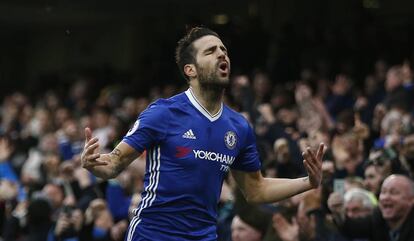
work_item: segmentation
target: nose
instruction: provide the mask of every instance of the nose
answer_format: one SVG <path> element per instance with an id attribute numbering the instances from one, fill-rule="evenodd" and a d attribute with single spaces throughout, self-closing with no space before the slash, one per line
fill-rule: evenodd
<path id="1" fill-rule="evenodd" d="M 381 201 L 389 198 L 389 193 L 387 192 L 381 192 L 379 196 L 379 201 Z"/>
<path id="2" fill-rule="evenodd" d="M 220 58 L 224 59 L 226 55 L 224 51 L 222 49 L 218 48 L 218 53 L 217 51 L 218 55 L 218 58 Z"/>

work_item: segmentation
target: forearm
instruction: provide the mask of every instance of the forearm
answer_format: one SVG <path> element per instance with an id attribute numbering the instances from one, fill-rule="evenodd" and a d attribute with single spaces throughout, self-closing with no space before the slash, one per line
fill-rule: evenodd
<path id="1" fill-rule="evenodd" d="M 308 177 L 297 178 L 295 179 L 271 178 L 264 178 L 260 171 L 251 172 L 247 172 L 232 170 L 232 174 L 243 193 L 247 201 L 253 203 L 267 203 L 276 202 L 317 187 L 321 184 L 322 176 L 322 161 L 324 145 L 325 144 L 321 143 L 316 154 L 308 148 L 306 150 L 302 155 L 304 158 L 303 162 L 308 173 Z"/>
<path id="2" fill-rule="evenodd" d="M 121 161 L 119 160 L 119 156 L 115 155 L 111 152 L 112 153 L 105 154 L 101 154 L 101 155 L 98 160 L 100 161 L 104 161 L 108 163 L 107 165 L 98 166 L 94 166 L 88 169 L 92 174 L 98 177 L 106 180 L 109 179 L 114 178 L 122 171 L 124 167 L 121 165 Z"/>
<path id="3" fill-rule="evenodd" d="M 98 153 L 98 149 L 99 145 L 97 137 L 92 138 L 92 134 L 90 128 L 85 128 L 85 135 L 86 141 L 84 149 L 81 155 L 81 159 L 82 167 L 88 170 L 96 176 L 105 179 L 110 179 L 115 177 L 125 168 L 132 162 L 139 153 L 132 147 L 128 144 L 122 141 L 117 145 L 111 153 L 106 154 L 102 154 Z"/>
<path id="4" fill-rule="evenodd" d="M 256 188 L 250 189 L 255 193 L 250 195 L 249 202 L 260 203 L 270 203 L 279 201 L 283 199 L 288 198 L 295 195 L 306 191 L 312 189 L 308 177 L 301 178 L 292 179 L 276 178 L 264 178 Z"/>

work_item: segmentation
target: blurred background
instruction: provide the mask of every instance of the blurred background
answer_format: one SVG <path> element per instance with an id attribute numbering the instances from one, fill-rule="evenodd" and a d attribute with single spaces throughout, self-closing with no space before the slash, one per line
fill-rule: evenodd
<path id="1" fill-rule="evenodd" d="M 158 98 L 167 98 L 186 89 L 187 85 L 175 65 L 174 54 L 176 44 L 189 27 L 203 25 L 218 32 L 229 50 L 232 66 L 231 82 L 226 94 L 226 103 L 249 119 L 256 133 L 264 175 L 271 177 L 297 177 L 306 175 L 300 154 L 308 144 L 314 147 L 322 140 L 328 145 L 323 167 L 324 179 L 320 189 L 274 205 L 260 206 L 245 204 L 230 175 L 225 181 L 219 206 L 218 228 L 219 240 L 247 241 L 264 240 L 352 240 L 352 234 L 338 231 L 327 203 L 331 193 L 338 193 L 345 213 L 352 200 L 360 200 L 361 215 L 370 215 L 377 207 L 382 181 L 391 174 L 404 174 L 412 179 L 414 171 L 414 92 L 413 83 L 414 39 L 414 2 L 407 0 L 342 0 L 290 1 L 272 0 L 190 1 L 186 0 L 120 1 L 95 0 L 75 1 L 19 1 L 1 0 L 0 8 L 0 240 L 123 240 L 130 216 L 129 211 L 139 203 L 145 164 L 145 155 L 139 158 L 116 179 L 108 181 L 96 179 L 79 166 L 79 155 L 83 147 L 83 128 L 89 125 L 99 138 L 102 151 L 110 151 L 122 138 L 147 105 Z M 350 206 L 346 217 L 354 217 Z"/>
<path id="2" fill-rule="evenodd" d="M 384 59 L 393 64 L 413 56 L 413 2 L 408 0 L 377 0 L 303 1 L 299 0 L 291 1 L 242 0 L 238 1 L 164 1 L 80 1 L 11 1 L 5 0 L 0 2 L 0 27 L 1 75 L 2 93 L 16 89 L 34 92 L 40 90 L 42 84 L 64 90 L 71 82 L 70 76 L 83 73 L 99 79 L 99 85 L 132 81 L 135 85 L 147 83 L 165 84 L 182 82 L 174 63 L 173 55 L 176 42 L 185 31 L 185 27 L 200 24 L 213 28 L 222 35 L 231 52 L 233 71 L 247 73 L 258 68 L 266 70 L 276 83 L 297 79 L 302 68 L 314 68 L 329 76 L 342 71 L 361 79 L 372 70 L 373 62 L 378 59 Z M 138 92 L 145 88 L 136 88 Z"/>

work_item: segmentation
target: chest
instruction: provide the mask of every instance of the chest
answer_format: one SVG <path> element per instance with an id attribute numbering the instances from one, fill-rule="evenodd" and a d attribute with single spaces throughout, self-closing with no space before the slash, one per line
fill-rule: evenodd
<path id="1" fill-rule="evenodd" d="M 184 121 L 175 121 L 171 123 L 164 145 L 169 154 L 172 158 L 171 160 L 174 164 L 189 168 L 197 169 L 206 167 L 216 169 L 226 173 L 229 168 L 236 159 L 239 154 L 242 145 L 240 135 L 237 129 L 230 121 L 222 120 L 218 120 L 213 122 L 192 116 Z"/>

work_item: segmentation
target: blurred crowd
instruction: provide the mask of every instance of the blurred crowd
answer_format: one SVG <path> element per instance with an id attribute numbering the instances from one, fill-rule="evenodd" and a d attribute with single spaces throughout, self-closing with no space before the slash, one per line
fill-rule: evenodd
<path id="1" fill-rule="evenodd" d="M 283 241 L 342 240 L 414 240 L 414 232 L 407 229 L 414 226 L 414 100 L 413 71 L 409 61 L 402 61 L 399 65 L 389 66 L 382 60 L 377 60 L 362 82 L 346 74 L 338 73 L 330 79 L 311 69 L 302 69 L 299 80 L 280 83 L 273 82 L 265 71 L 256 70 L 252 73 L 234 75 L 226 92 L 226 104 L 244 115 L 254 128 L 261 157 L 263 174 L 267 177 L 293 178 L 307 175 L 300 155 L 307 147 L 316 148 L 321 141 L 327 144 L 323 165 L 323 181 L 321 187 L 278 203 L 266 205 L 253 205 L 245 202 L 230 174 L 225 180 L 218 209 L 218 239 L 224 241 L 242 241 L 279 240 Z M 46 89 L 35 98 L 20 92 L 11 93 L 1 99 L 0 111 L 0 240 L 10 241 L 42 240 L 46 241 L 123 240 L 133 208 L 140 202 L 145 166 L 145 155 L 141 156 L 116 178 L 108 181 L 99 180 L 80 166 L 80 156 L 84 143 L 84 128 L 88 126 L 99 139 L 101 152 L 112 151 L 147 105 L 158 98 L 167 98 L 188 88 L 184 82 L 182 86 L 169 85 L 152 87 L 145 96 L 125 95 L 131 92 L 128 85 L 108 85 L 101 89 L 93 89 L 89 79 L 80 77 L 75 79 L 65 95 Z M 98 93 L 96 99 L 89 93 Z"/>

